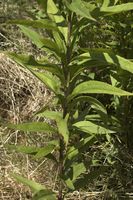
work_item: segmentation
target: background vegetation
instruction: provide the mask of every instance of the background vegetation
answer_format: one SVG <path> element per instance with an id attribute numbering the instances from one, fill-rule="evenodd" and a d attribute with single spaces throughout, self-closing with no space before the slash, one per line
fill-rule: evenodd
<path id="1" fill-rule="evenodd" d="M 109 115 L 114 117 L 114 123 L 118 124 L 118 119 L 123 131 L 118 132 L 116 135 L 97 138 L 97 141 L 87 149 L 85 156 L 86 160 L 92 163 L 92 167 L 90 169 L 93 178 L 83 190 L 75 198 L 84 199 L 89 199 L 88 195 L 92 195 L 94 199 L 128 199 L 132 194 L 132 182 L 133 170 L 132 147 L 133 142 L 132 135 L 132 109 L 133 109 L 131 97 L 125 97 L 121 99 L 117 98 L 101 96 L 97 95 L 97 99 L 101 101 L 108 111 Z M 52 99 L 52 94 L 36 79 L 32 75 L 26 71 L 21 69 L 13 62 L 1 53 L 0 58 L 1 62 L 0 67 L 0 103 L 1 101 L 0 113 L 2 120 L 5 119 L 11 122 L 22 122 L 32 118 L 33 114 L 43 105 L 47 105 Z M 12 153 L 5 148 L 5 144 L 32 144 L 40 146 L 50 140 L 41 134 L 32 137 L 29 135 L 16 131 L 11 131 L 1 128 L 1 168 L 2 172 L 1 177 L 1 199 L 30 199 L 30 194 L 29 190 L 11 179 L 9 174 L 11 171 L 20 172 L 26 176 L 51 187 L 56 190 L 56 170 L 52 163 L 44 160 L 39 161 L 35 161 L 29 156 L 23 156 L 23 154 Z M 79 38 L 79 46 L 86 48 L 104 48 L 113 49 L 115 53 L 131 60 L 132 60 L 132 48 L 133 50 L 132 30 L 133 26 L 132 21 L 133 14 L 131 10 L 130 12 L 112 16 L 112 20 L 105 20 L 101 19 L 98 24 L 92 24 L 88 29 L 84 31 L 81 38 Z M 0 28 L 1 42 L 1 50 L 6 50 L 15 51 L 21 53 L 27 51 L 35 55 L 41 56 L 41 52 L 39 52 L 33 44 L 29 42 L 25 36 L 20 32 L 16 26 L 6 25 L 3 23 L 8 19 L 27 18 L 33 14 L 41 15 L 35 1 L 10 1 L 1 1 L 1 8 L 0 19 L 2 24 Z M 110 70 L 107 65 L 107 68 L 98 70 L 96 66 L 92 71 L 86 71 L 83 75 L 84 80 L 88 80 L 88 74 L 90 79 L 96 78 L 95 79 L 109 82 L 111 77 L 112 83 L 128 91 L 133 91 L 132 81 L 133 77 L 132 74 L 123 70 Z M 90 110 L 90 114 L 95 114 L 90 105 L 85 102 L 79 105 L 81 111 Z M 121 4 L 127 1 L 119 1 Z M 74 193 L 71 198 L 74 199 Z M 82 198 L 82 192 L 84 193 Z"/>

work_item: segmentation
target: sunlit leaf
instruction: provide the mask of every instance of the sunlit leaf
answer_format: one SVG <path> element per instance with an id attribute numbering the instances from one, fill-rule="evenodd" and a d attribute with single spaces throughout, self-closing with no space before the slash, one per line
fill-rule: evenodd
<path id="1" fill-rule="evenodd" d="M 6 22 L 12 24 L 23 25 L 28 27 L 29 25 L 29 27 L 38 28 L 43 28 L 52 30 L 56 31 L 54 30 L 58 31 L 58 29 L 56 25 L 52 20 L 46 19 L 33 20 L 29 20 L 28 19 L 24 20 L 13 20 Z"/>
<path id="2" fill-rule="evenodd" d="M 61 120 L 57 121 L 57 125 L 59 133 L 62 135 L 67 145 L 69 138 L 69 132 L 67 123 L 66 119 L 62 119 L 64 118 L 60 119 Z"/>
<path id="3" fill-rule="evenodd" d="M 45 111 L 41 113 L 37 114 L 37 116 L 44 117 L 51 119 L 56 121 L 58 129 L 59 134 L 61 134 L 64 138 L 65 142 L 68 143 L 69 133 L 68 127 L 67 125 L 67 121 L 65 118 L 64 120 L 61 112 L 49 111 L 45 110 L 47 111 Z"/>
<path id="4" fill-rule="evenodd" d="M 64 37 L 64 38 L 67 43 L 67 26 L 64 18 L 60 13 L 60 12 L 57 7 L 53 0 L 47 0 L 47 12 L 49 16 L 57 25 L 60 31 Z"/>
<path id="5" fill-rule="evenodd" d="M 26 122 L 28 123 L 16 124 L 5 124 L 5 126 L 7 126 L 9 128 L 22 131 L 33 132 L 44 132 L 44 133 L 48 132 L 52 132 L 52 133 L 56 131 L 56 129 L 50 125 L 45 122 Z"/>
<path id="6" fill-rule="evenodd" d="M 36 32 L 30 28 L 25 26 L 19 25 L 19 26 L 24 34 L 29 37 L 29 40 L 30 38 L 32 42 L 39 48 L 43 50 L 48 50 L 54 54 L 58 54 L 56 55 L 60 56 L 60 49 L 59 51 L 58 47 L 55 42 L 47 38 L 45 38 L 41 36 Z"/>
<path id="7" fill-rule="evenodd" d="M 60 67 L 58 66 L 60 65 L 49 63 L 48 60 L 40 61 L 42 60 L 35 60 L 35 58 L 33 56 L 29 55 L 18 54 L 11 52 L 5 52 L 5 54 L 9 56 L 11 58 L 16 62 L 21 65 L 29 69 L 30 68 L 32 70 L 36 69 L 45 70 L 50 72 L 56 75 L 61 79 L 62 79 L 62 71 Z"/>
<path id="8" fill-rule="evenodd" d="M 71 4 L 68 4 L 67 0 L 66 3 L 66 4 L 69 9 L 74 12 L 78 15 L 80 15 L 82 17 L 88 18 L 90 20 L 96 21 L 95 20 L 91 15 L 90 11 L 93 11 L 88 8 L 92 6 L 93 5 L 88 3 L 87 5 L 84 1 L 80 0 L 73 0 Z"/>
<path id="9" fill-rule="evenodd" d="M 36 183 L 36 182 L 23 177 L 19 175 L 14 173 L 15 174 L 11 174 L 11 176 L 19 182 L 24 184 L 25 185 L 30 187 L 33 191 L 33 192 L 37 192 L 41 190 L 45 189 L 45 186 L 41 185 L 42 184 Z"/>
<path id="10" fill-rule="evenodd" d="M 102 126 L 89 121 L 82 121 L 78 122 L 72 125 L 77 128 L 78 128 L 78 130 L 91 134 L 103 134 L 110 133 L 114 133 L 114 131 L 109 129 Z"/>
<path id="11" fill-rule="evenodd" d="M 46 145 L 46 146 L 39 149 L 37 153 L 34 157 L 36 159 L 42 158 L 46 156 L 52 152 L 54 151 L 55 147 L 55 145 L 51 144 L 50 144 Z"/>
<path id="12" fill-rule="evenodd" d="M 133 95 L 133 93 L 128 92 L 123 90 L 119 88 L 114 87 L 111 85 L 107 83 L 98 81 L 88 81 L 84 82 L 76 86 L 72 93 L 69 97 L 68 99 L 70 100 L 76 96 L 80 94 L 106 94 L 113 95 L 124 96 L 128 96 Z"/>
<path id="13" fill-rule="evenodd" d="M 79 176 L 86 171 L 86 169 L 83 163 L 76 163 L 72 165 L 73 173 L 73 178 L 72 179 L 73 181 L 77 179 L 78 175 Z"/>
<path id="14" fill-rule="evenodd" d="M 111 50 L 99 49 L 85 49 L 83 50 L 87 52 L 76 57 L 73 61 L 73 65 L 71 66 L 70 67 L 71 73 L 73 74 L 77 73 L 77 70 L 79 70 L 79 72 L 83 69 L 87 68 L 103 66 L 107 67 L 108 65 L 116 67 L 118 67 L 129 72 L 133 73 L 133 62 L 118 55 L 115 55 Z M 75 66 L 74 64 L 75 62 Z"/>
<path id="15" fill-rule="evenodd" d="M 41 112 L 40 112 L 36 114 L 36 116 L 49 118 L 49 119 L 57 121 L 56 120 L 60 121 L 59 120 L 64 116 L 62 116 L 62 112 L 56 111 L 52 111 L 46 110 Z"/>
<path id="16" fill-rule="evenodd" d="M 29 68 L 30 71 L 40 80 L 49 88 L 55 93 L 57 94 L 60 93 L 60 84 L 59 80 L 56 79 L 53 75 L 49 73 L 50 74 L 47 74 L 43 72 L 36 71 Z"/>
<path id="17" fill-rule="evenodd" d="M 75 188 L 71 179 L 69 178 L 65 180 L 65 182 L 67 186 L 70 190 L 75 190 Z"/>
<path id="18" fill-rule="evenodd" d="M 16 145 L 6 145 L 6 147 L 10 150 L 14 150 L 18 152 L 29 154 L 32 154 L 33 155 L 37 153 L 39 149 L 39 147 L 32 146 L 28 146 Z"/>
<path id="19" fill-rule="evenodd" d="M 115 14 L 127 11 L 133 10 L 133 3 L 129 2 L 130 3 L 124 3 L 119 5 L 111 6 L 105 6 L 105 3 L 100 9 L 100 11 L 105 14 L 106 12 L 107 15 L 112 14 L 110 15 Z"/>

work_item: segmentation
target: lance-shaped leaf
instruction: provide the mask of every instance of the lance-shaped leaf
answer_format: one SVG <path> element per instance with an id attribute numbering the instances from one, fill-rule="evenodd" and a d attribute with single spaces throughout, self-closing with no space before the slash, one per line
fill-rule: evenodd
<path id="1" fill-rule="evenodd" d="M 55 24 L 52 20 L 46 19 L 32 20 L 25 19 L 27 20 L 15 20 L 7 21 L 7 23 L 12 24 L 23 25 L 28 27 L 39 28 L 43 28 L 51 30 L 58 31 L 58 29 L 56 23 Z"/>
<path id="2" fill-rule="evenodd" d="M 86 115 L 85 118 L 85 120 L 91 121 L 95 121 L 98 122 L 102 121 L 102 119 L 100 115 L 98 114 L 89 114 L 91 115 Z M 106 114 L 107 121 L 109 119 L 107 115 Z"/>
<path id="3" fill-rule="evenodd" d="M 55 145 L 53 144 L 50 144 L 46 145 L 46 146 L 39 149 L 37 153 L 34 157 L 36 159 L 42 158 L 53 152 L 55 148 Z"/>
<path id="4" fill-rule="evenodd" d="M 62 118 L 62 120 L 61 118 L 58 122 L 57 120 L 57 125 L 59 133 L 60 134 L 63 136 L 64 140 L 66 143 L 67 144 L 68 144 L 69 136 L 69 132 L 67 122 L 67 120 Z"/>
<path id="5" fill-rule="evenodd" d="M 81 0 L 73 0 L 71 4 L 70 5 L 67 1 L 65 2 L 68 8 L 72 11 L 76 13 L 76 14 L 82 16 L 80 17 L 84 17 L 90 20 L 97 21 L 92 17 L 91 13 L 95 8 L 95 6 L 90 3 L 87 3 Z"/>
<path id="6" fill-rule="evenodd" d="M 119 88 L 114 87 L 111 85 L 104 82 L 96 81 L 87 81 L 85 82 L 84 82 L 76 86 L 72 93 L 68 98 L 69 101 L 76 96 L 82 94 L 107 94 L 111 95 L 126 96 L 132 96 L 133 94 L 133 93 L 128 92 L 123 90 Z"/>
<path id="7" fill-rule="evenodd" d="M 103 2 L 102 7 L 113 6 L 119 1 L 117 0 L 112 0 L 114 1 L 107 0 L 103 0 Z"/>
<path id="8" fill-rule="evenodd" d="M 73 163 L 70 167 L 69 165 L 69 170 L 67 176 L 66 174 L 66 178 L 65 182 L 68 188 L 72 190 L 74 190 L 75 189 L 74 184 L 74 183 L 78 177 L 86 171 L 85 165 L 82 163 Z"/>
<path id="9" fill-rule="evenodd" d="M 40 112 L 36 114 L 36 116 L 49 118 L 49 119 L 57 121 L 55 120 L 59 120 L 58 121 L 63 117 L 62 112 L 57 111 L 59 112 L 46 110 L 41 112 L 40 110 Z"/>
<path id="10" fill-rule="evenodd" d="M 119 5 L 111 6 L 105 6 L 105 4 L 103 4 L 103 5 L 100 9 L 101 13 L 104 13 L 104 15 L 107 14 L 105 15 L 115 14 L 127 11 L 133 10 L 133 3 L 129 2 L 131 3 L 124 3 Z"/>
<path id="11" fill-rule="evenodd" d="M 56 196 L 54 192 L 51 191 L 53 190 L 46 189 L 46 187 L 36 182 L 23 177 L 17 174 L 11 174 L 13 178 L 17 180 L 19 182 L 25 185 L 30 187 L 31 190 L 35 193 L 32 199 L 37 200 L 56 200 Z"/>
<path id="12" fill-rule="evenodd" d="M 109 66 L 119 67 L 124 70 L 129 71 L 127 72 L 133 73 L 133 62 L 118 55 L 115 55 L 112 51 L 104 49 L 85 49 L 83 50 L 87 52 L 80 55 L 75 58 L 74 59 L 72 63 L 73 65 L 71 66 L 70 64 L 70 70 L 72 71 L 72 75 L 76 73 L 79 69 L 79 73 L 82 69 L 86 68 L 91 67 L 95 66 L 94 67 L 104 66 L 111 65 Z"/>
<path id="13" fill-rule="evenodd" d="M 35 154 L 39 151 L 39 147 L 32 146 L 28 146 L 16 145 L 4 145 L 10 150 L 15 150 L 15 151 L 23 153 L 28 154 L 34 155 Z"/>
<path id="14" fill-rule="evenodd" d="M 96 98 L 89 96 L 80 96 L 74 99 L 73 100 L 72 104 L 71 102 L 72 106 L 77 102 L 84 102 L 82 101 L 88 102 L 91 106 L 92 108 L 105 114 L 106 115 L 107 115 L 107 111 L 103 104 L 98 100 Z"/>
<path id="15" fill-rule="evenodd" d="M 63 39 L 62 38 L 58 32 L 54 31 L 53 32 L 53 37 L 56 43 L 57 44 L 61 54 L 61 57 L 64 58 L 67 50 L 66 47 L 66 46 Z"/>
<path id="16" fill-rule="evenodd" d="M 72 180 L 75 181 L 80 175 L 86 171 L 86 169 L 83 163 L 76 163 L 72 165 L 73 175 Z"/>
<path id="17" fill-rule="evenodd" d="M 19 182 L 25 185 L 30 187 L 33 192 L 37 192 L 41 190 L 45 189 L 45 186 L 41 185 L 42 184 L 36 183 L 36 182 L 23 177 L 19 175 L 14 173 L 15 174 L 11 174 L 11 176 Z"/>
<path id="18" fill-rule="evenodd" d="M 59 94 L 60 92 L 60 83 L 58 79 L 55 78 L 57 77 L 55 77 L 51 74 L 50 73 L 48 74 L 46 73 L 33 70 L 29 67 L 28 69 L 33 73 L 31 74 L 33 74 L 41 81 L 50 89 L 56 94 Z"/>
<path id="19" fill-rule="evenodd" d="M 82 174 L 86 171 L 86 167 L 85 167 L 84 163 L 76 163 L 78 162 L 74 163 L 72 163 L 74 162 L 70 163 L 68 170 L 65 169 L 66 174 L 65 175 L 64 177 L 65 181 L 66 184 L 69 189 L 73 190 L 75 189 L 74 185 L 74 181 L 75 182 L 77 178 L 79 178 L 81 174 Z"/>
<path id="20" fill-rule="evenodd" d="M 77 128 L 78 128 L 78 130 L 91 134 L 102 134 L 113 133 L 116 131 L 111 130 L 100 125 L 98 125 L 89 121 L 82 121 L 78 122 L 72 125 Z"/>
<path id="21" fill-rule="evenodd" d="M 19 26 L 24 34 L 29 37 L 34 44 L 39 48 L 43 50 L 48 50 L 54 54 L 57 54 L 55 55 L 60 56 L 60 51 L 57 44 L 53 41 L 49 39 L 45 38 L 44 38 L 41 36 L 36 32 L 30 28 L 25 26 L 19 25 Z"/>
<path id="22" fill-rule="evenodd" d="M 47 146 L 42 147 L 30 146 L 14 145 L 5 145 L 5 147 L 6 147 L 10 150 L 14 150 L 18 152 L 27 154 L 34 155 L 34 158 L 39 158 L 44 157 L 51 153 L 58 145 L 59 147 L 59 141 L 57 140 L 53 140 L 49 142 L 47 142 L 49 143 L 45 145 Z"/>
<path id="23" fill-rule="evenodd" d="M 40 64 L 36 63 L 36 61 L 32 58 L 34 57 L 28 57 L 22 56 L 22 57 L 13 53 L 6 52 L 7 56 L 8 55 L 14 60 L 21 65 L 25 67 L 34 75 L 41 81 L 50 89 L 55 93 L 58 94 L 60 93 L 60 82 L 57 78 L 57 77 L 54 76 L 50 73 L 48 74 L 44 72 L 40 72 L 35 70 L 36 68 L 36 67 L 32 66 L 35 65 L 35 66 L 38 65 L 37 68 L 43 68 L 43 65 L 45 70 L 46 69 L 47 69 L 52 72 L 59 76 L 62 81 L 63 81 L 63 78 L 62 78 L 60 69 L 55 65 L 47 65 L 46 64 L 44 65 Z M 33 65 L 31 64 L 33 63 Z M 51 70 L 50 67 L 51 66 Z M 55 66 L 55 70 L 54 68 Z"/>
<path id="24" fill-rule="evenodd" d="M 72 106 L 77 102 L 84 102 L 82 101 L 89 103 L 92 109 L 94 109 L 99 115 L 99 117 L 102 121 L 107 122 L 108 118 L 107 110 L 106 109 L 102 103 L 100 101 L 93 97 L 85 95 L 81 96 L 79 96 L 73 99 L 73 101 L 69 104 Z M 84 117 L 86 112 L 81 114 L 83 114 Z M 80 115 L 79 118 L 80 120 L 80 117 L 83 115 Z M 93 117 L 92 118 L 93 120 Z"/>
<path id="25" fill-rule="evenodd" d="M 75 146 L 71 146 L 68 150 L 66 156 L 67 159 L 69 160 L 68 165 L 68 167 L 66 163 L 67 168 L 69 168 L 70 164 L 69 166 L 70 160 L 72 160 L 80 154 L 87 149 L 88 149 L 88 147 L 94 143 L 96 139 L 94 135 L 92 135 L 86 138 L 83 138 L 78 142 L 73 145 Z"/>
<path id="26" fill-rule="evenodd" d="M 64 18 L 60 13 L 60 12 L 57 7 L 53 0 L 47 0 L 47 12 L 49 16 L 52 20 L 53 22 L 54 20 L 57 25 L 60 31 L 64 37 L 64 38 L 67 43 L 67 26 Z"/>
<path id="27" fill-rule="evenodd" d="M 46 189 L 42 189 L 44 190 L 41 190 L 34 195 L 32 199 L 33 200 L 57 200 L 56 195 L 52 190 Z"/>
<path id="28" fill-rule="evenodd" d="M 45 111 L 41 113 L 37 114 L 37 116 L 44 117 L 54 120 L 55 120 L 57 125 L 59 134 L 61 134 L 63 137 L 65 142 L 68 143 L 69 136 L 69 132 L 67 124 L 67 119 L 63 119 L 62 113 L 61 112 L 49 111 L 45 110 L 47 111 Z"/>
<path id="29" fill-rule="evenodd" d="M 28 123 L 16 124 L 5 124 L 5 126 L 7 126 L 9 128 L 22 131 L 33 132 L 42 132 L 47 133 L 45 132 L 55 133 L 56 131 L 56 129 L 50 125 L 45 122 L 26 122 Z"/>
<path id="30" fill-rule="evenodd" d="M 71 179 L 69 178 L 65 180 L 65 182 L 67 186 L 70 190 L 75 190 L 75 188 Z"/>
<path id="31" fill-rule="evenodd" d="M 53 64 L 49 63 L 47 59 L 45 60 L 35 60 L 35 58 L 33 56 L 29 55 L 18 54 L 11 52 L 5 52 L 6 56 L 7 55 L 16 62 L 22 66 L 32 70 L 36 69 L 45 70 L 52 73 L 58 77 L 62 80 L 63 79 L 62 76 L 62 71 L 60 67 L 56 64 Z"/>

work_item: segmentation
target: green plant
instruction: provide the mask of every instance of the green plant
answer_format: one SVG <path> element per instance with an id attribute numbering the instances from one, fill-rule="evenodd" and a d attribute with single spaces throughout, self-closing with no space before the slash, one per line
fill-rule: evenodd
<path id="1" fill-rule="evenodd" d="M 118 1 L 114 1 L 111 6 L 108 0 L 91 2 L 87 2 L 79 0 L 68 1 L 38 0 L 38 2 L 43 9 L 43 13 L 39 19 L 33 20 L 15 20 L 10 22 L 19 26 L 24 34 L 29 37 L 38 48 L 47 53 L 44 58 L 40 59 L 35 58 L 31 55 L 21 55 L 14 53 L 6 52 L 11 58 L 22 66 L 26 68 L 34 75 L 38 78 L 54 93 L 54 97 L 57 101 L 53 108 L 47 109 L 47 107 L 36 113 L 36 116 L 47 118 L 56 122 L 56 125 L 51 125 L 45 122 L 29 122 L 21 124 L 9 124 L 7 127 L 22 131 L 52 133 L 56 139 L 49 142 L 46 146 L 39 148 L 35 147 L 17 146 L 9 146 L 19 152 L 30 154 L 36 158 L 46 157 L 53 160 L 57 166 L 58 170 L 58 193 L 57 195 L 51 190 L 45 188 L 45 187 L 24 178 L 18 175 L 13 175 L 17 180 L 31 187 L 34 192 L 33 200 L 49 199 L 53 199 L 63 200 L 66 194 L 74 190 L 77 190 L 87 185 L 89 181 L 99 175 L 104 170 L 100 168 L 92 173 L 88 172 L 89 166 L 84 153 L 88 151 L 90 145 L 96 142 L 98 138 L 104 136 L 109 139 L 110 134 L 115 134 L 121 131 L 121 127 L 118 120 L 108 115 L 106 108 L 98 99 L 99 95 L 113 95 L 113 101 L 118 102 L 120 96 L 132 96 L 132 93 L 125 91 L 120 88 L 115 87 L 116 81 L 113 75 L 120 75 L 116 72 L 128 72 L 133 73 L 133 63 L 130 61 L 114 53 L 111 49 L 96 48 L 92 49 L 86 48 L 79 42 L 83 39 L 82 33 L 87 27 L 97 25 L 99 18 L 112 19 L 110 16 L 125 11 L 133 10 L 133 3 L 128 3 L 119 5 L 115 5 Z M 94 79 L 100 69 L 102 72 L 106 71 L 106 67 L 114 74 L 110 77 L 107 73 L 107 77 L 103 78 L 104 82 Z M 44 37 L 32 28 L 45 28 L 48 37 Z M 84 108 L 86 102 L 89 103 L 88 109 Z M 92 164 L 96 165 L 94 159 Z M 55 157 L 54 152 L 57 152 Z"/>

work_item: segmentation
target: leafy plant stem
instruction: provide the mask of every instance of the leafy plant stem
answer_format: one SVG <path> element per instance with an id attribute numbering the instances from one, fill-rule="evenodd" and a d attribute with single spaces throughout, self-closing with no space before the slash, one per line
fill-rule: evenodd
<path id="1" fill-rule="evenodd" d="M 62 60 L 62 66 L 64 74 L 65 79 L 64 92 L 64 102 L 62 102 L 63 119 L 65 119 L 65 118 L 68 113 L 67 98 L 69 94 L 69 77 L 70 77 L 69 73 L 68 66 L 71 60 L 71 48 L 70 50 L 71 44 L 71 36 L 72 22 L 71 18 L 72 19 L 70 11 L 69 10 L 68 21 L 68 29 L 67 42 L 67 46 L 66 59 L 65 64 Z M 63 185 L 62 178 L 64 170 L 64 164 L 65 154 L 67 146 L 64 141 L 63 137 L 61 135 L 60 137 L 60 142 L 59 159 L 59 173 L 60 177 L 59 186 L 59 193 L 58 200 L 62 200 L 64 199 L 63 192 Z"/>

